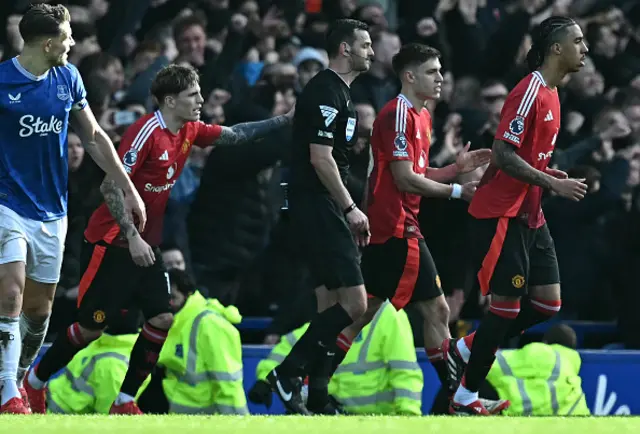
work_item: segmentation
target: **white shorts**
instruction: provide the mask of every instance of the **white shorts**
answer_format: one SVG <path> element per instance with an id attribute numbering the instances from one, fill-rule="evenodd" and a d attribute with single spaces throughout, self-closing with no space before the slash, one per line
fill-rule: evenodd
<path id="1" fill-rule="evenodd" d="M 0 205 L 0 264 L 15 262 L 24 262 L 26 267 L 26 277 L 37 282 L 53 284 L 59 281 L 64 249 L 64 245 L 67 231 L 67 216 L 54 221 L 42 222 L 22 217 L 7 207 Z"/>

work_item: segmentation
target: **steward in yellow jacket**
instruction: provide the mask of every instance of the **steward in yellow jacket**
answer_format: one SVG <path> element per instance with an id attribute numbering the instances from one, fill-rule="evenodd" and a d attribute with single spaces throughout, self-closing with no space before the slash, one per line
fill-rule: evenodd
<path id="1" fill-rule="evenodd" d="M 157 370 L 153 373 L 151 383 L 142 393 L 138 400 L 138 404 L 143 412 L 156 413 L 204 414 L 248 414 L 243 384 L 242 348 L 239 332 L 234 325 L 240 322 L 242 318 L 235 306 L 224 307 L 218 300 L 205 298 L 195 290 L 195 286 L 187 274 L 178 270 L 170 270 L 170 277 L 173 307 L 178 311 L 159 357 Z"/>
<path id="2" fill-rule="evenodd" d="M 544 343 L 531 343 L 519 350 L 505 350 L 497 353 L 495 361 L 487 377 L 487 381 L 495 390 L 501 399 L 508 399 L 512 404 L 503 414 L 517 416 L 549 416 L 590 415 L 579 375 L 581 360 L 579 353 L 573 349 L 576 345 L 576 336 L 574 331 L 566 325 L 559 325 L 551 328 L 544 337 Z"/>
<path id="3" fill-rule="evenodd" d="M 138 334 L 112 335 L 107 331 L 81 351 L 77 353 L 61 374 L 49 382 L 47 394 L 47 413 L 78 414 L 109 414 L 109 411 L 119 392 L 129 365 L 129 357 Z"/>
<path id="4" fill-rule="evenodd" d="M 329 383 L 329 392 L 341 405 L 346 412 L 356 414 L 417 415 L 421 415 L 423 379 L 422 371 L 417 362 L 412 330 L 405 312 L 396 310 L 388 301 L 383 304 L 371 323 L 365 327 L 354 341 L 349 352 Z M 269 371 L 279 364 L 306 329 L 306 325 L 284 336 L 268 357 L 258 364 L 256 373 L 257 381 L 249 393 L 249 399 L 256 403 L 271 404 L 271 389 L 264 379 Z"/>
<path id="5" fill-rule="evenodd" d="M 47 387 L 47 412 L 51 413 L 74 414 L 108 414 L 112 403 L 116 398 L 119 392 L 127 371 L 131 352 L 139 333 L 140 315 L 139 310 L 130 310 L 110 323 L 104 334 L 77 353 L 64 369 L 61 374 L 50 381 Z"/>

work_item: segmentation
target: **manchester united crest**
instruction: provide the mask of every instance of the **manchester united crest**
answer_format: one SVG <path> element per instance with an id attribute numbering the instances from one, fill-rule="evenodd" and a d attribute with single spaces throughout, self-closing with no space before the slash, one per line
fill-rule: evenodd
<path id="1" fill-rule="evenodd" d="M 184 154 L 186 154 L 189 150 L 191 146 L 191 142 L 189 140 L 185 140 L 182 145 L 181 148 L 181 152 Z"/>
<path id="2" fill-rule="evenodd" d="M 99 324 L 104 322 L 106 318 L 106 317 L 105 313 L 101 310 L 98 310 L 94 312 L 93 317 L 94 321 Z"/>
<path id="3" fill-rule="evenodd" d="M 520 275 L 515 275 L 512 279 L 512 284 L 515 288 L 519 289 L 523 287 L 525 283 L 525 279 L 524 276 Z"/>

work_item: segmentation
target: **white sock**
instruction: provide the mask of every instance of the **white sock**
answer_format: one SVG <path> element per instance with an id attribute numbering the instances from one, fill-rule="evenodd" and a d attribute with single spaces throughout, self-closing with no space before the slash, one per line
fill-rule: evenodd
<path id="1" fill-rule="evenodd" d="M 43 344 L 48 329 L 49 321 L 49 317 L 42 321 L 37 321 L 30 318 L 23 313 L 20 317 L 20 328 L 22 343 L 21 355 L 19 360 L 19 364 L 17 376 L 17 380 L 19 387 L 21 387 L 26 373 L 28 369 L 32 364 L 36 358 Z"/>
<path id="2" fill-rule="evenodd" d="M 0 394 L 0 405 L 4 405 L 8 401 L 13 398 L 21 396 L 17 386 L 17 373 L 21 349 L 21 344 L 19 324 L 19 318 L 0 316 L 0 383 L 2 386 L 2 390 Z"/>
<path id="3" fill-rule="evenodd" d="M 38 390 L 42 389 L 45 386 L 46 382 L 41 380 L 36 376 L 35 369 L 32 369 L 29 373 L 28 378 L 28 382 L 31 387 Z"/>
<path id="4" fill-rule="evenodd" d="M 478 392 L 473 392 L 465 388 L 464 386 L 460 385 L 457 390 L 454 396 L 453 401 L 459 404 L 468 405 L 476 401 L 479 397 Z"/>
<path id="5" fill-rule="evenodd" d="M 471 352 L 469 348 L 467 346 L 464 340 L 465 339 L 458 339 L 456 345 L 459 353 L 463 359 L 465 363 L 468 363 L 470 356 Z"/>
<path id="6" fill-rule="evenodd" d="M 120 392 L 117 397 L 115 401 L 116 406 L 117 405 L 121 405 L 134 401 L 135 398 L 127 394 Z"/>

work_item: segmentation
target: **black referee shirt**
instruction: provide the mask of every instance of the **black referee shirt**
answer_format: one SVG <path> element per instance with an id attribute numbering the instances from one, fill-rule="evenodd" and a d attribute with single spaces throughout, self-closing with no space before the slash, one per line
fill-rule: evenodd
<path id="1" fill-rule="evenodd" d="M 342 181 L 346 185 L 349 168 L 349 151 L 357 143 L 357 114 L 350 95 L 350 89 L 341 77 L 331 70 L 327 69 L 318 73 L 305 87 L 297 100 L 293 125 L 293 132 L 292 155 L 290 166 L 289 191 L 291 195 L 298 194 L 329 194 L 318 177 L 314 168 L 310 162 L 310 144 L 324 145 L 333 147 L 332 153 L 338 167 Z"/>

